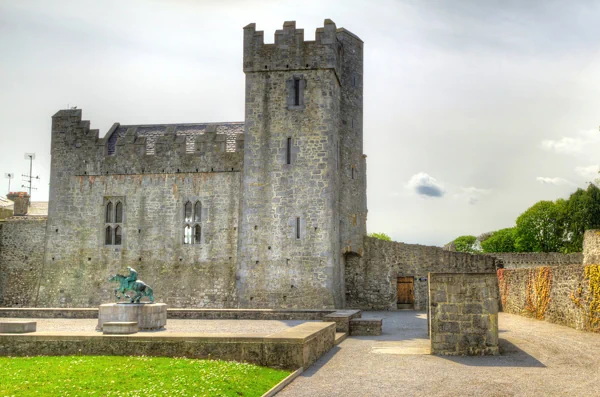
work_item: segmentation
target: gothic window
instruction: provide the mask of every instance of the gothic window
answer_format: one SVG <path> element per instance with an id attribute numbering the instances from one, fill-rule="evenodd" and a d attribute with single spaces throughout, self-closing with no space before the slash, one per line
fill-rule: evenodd
<path id="1" fill-rule="evenodd" d="M 184 216 L 185 223 L 186 222 L 192 222 L 192 203 L 189 201 L 185 203 Z"/>
<path id="2" fill-rule="evenodd" d="M 123 198 L 114 197 L 112 198 L 105 198 L 104 210 L 105 214 L 104 237 L 104 245 L 114 245 L 118 246 L 122 245 L 122 237 L 124 213 L 123 215 L 124 207 Z"/>
<path id="3" fill-rule="evenodd" d="M 105 222 L 108 223 L 112 223 L 113 219 L 113 207 L 112 202 L 109 202 L 106 206 L 106 217 Z"/>
<path id="4" fill-rule="evenodd" d="M 122 210 L 122 203 L 118 201 L 115 207 L 115 223 L 122 223 L 122 219 L 123 215 Z"/>
<path id="5" fill-rule="evenodd" d="M 201 243 L 201 226 L 200 224 L 196 224 L 194 228 L 194 243 L 197 244 Z"/>
<path id="6" fill-rule="evenodd" d="M 192 230 L 191 226 L 187 225 L 184 228 L 184 244 L 191 244 L 192 242 Z"/>
<path id="7" fill-rule="evenodd" d="M 202 214 L 201 216 L 202 209 L 202 205 L 200 201 L 198 201 L 195 203 L 194 212 L 194 221 L 197 222 L 201 222 Z"/>
<path id="8" fill-rule="evenodd" d="M 121 245 L 122 239 L 122 231 L 121 226 L 116 226 L 115 229 L 115 233 L 114 231 L 115 236 L 114 241 L 114 245 Z"/>
<path id="9" fill-rule="evenodd" d="M 112 245 L 112 228 L 111 226 L 107 226 L 105 230 L 105 245 Z"/>
<path id="10" fill-rule="evenodd" d="M 184 244 L 202 244 L 202 223 L 203 219 L 202 212 L 202 204 L 199 200 L 192 204 L 192 201 L 186 201 L 184 205 Z"/>

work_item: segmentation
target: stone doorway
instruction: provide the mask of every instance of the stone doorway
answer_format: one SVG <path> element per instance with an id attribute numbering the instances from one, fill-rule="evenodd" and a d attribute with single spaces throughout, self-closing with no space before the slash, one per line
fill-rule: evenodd
<path id="1" fill-rule="evenodd" d="M 414 309 L 414 277 L 410 276 L 411 277 L 397 277 L 397 309 Z"/>

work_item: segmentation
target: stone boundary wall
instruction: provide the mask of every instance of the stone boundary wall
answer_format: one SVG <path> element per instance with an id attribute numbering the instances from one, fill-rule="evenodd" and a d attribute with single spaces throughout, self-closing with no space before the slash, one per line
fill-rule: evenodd
<path id="1" fill-rule="evenodd" d="M 581 330 L 600 332 L 600 284 L 600 266 L 568 265 L 569 266 L 541 267 L 526 269 L 498 269 L 498 276 L 501 304 L 504 312 L 535 318 Z M 592 275 L 592 281 L 586 276 L 586 267 L 588 273 Z M 596 292 L 590 290 L 590 283 Z"/>
<path id="2" fill-rule="evenodd" d="M 492 273 L 481 274 L 475 273 L 467 274 L 429 273 L 429 316 L 431 344 L 431 350 L 432 354 L 451 355 L 498 355 L 498 300 L 497 277 Z"/>
<path id="3" fill-rule="evenodd" d="M 549 253 L 539 253 L 486 253 L 487 256 L 493 257 L 497 268 L 513 269 L 518 268 L 529 268 L 543 266 L 559 266 L 581 264 L 584 257 L 583 253 L 575 253 L 565 254 L 553 252 Z"/>
<path id="4" fill-rule="evenodd" d="M 255 309 L 167 309 L 167 319 L 221 319 L 266 320 L 323 320 L 326 316 L 336 312 L 335 310 L 295 310 L 291 309 L 287 310 Z M 0 307 L 0 318 L 80 318 L 93 319 L 98 318 L 98 308 L 10 308 Z"/>
<path id="5" fill-rule="evenodd" d="M 369 310 L 395 310 L 397 306 L 397 277 L 414 277 L 414 309 L 419 310 L 426 310 L 428 290 L 427 283 L 427 277 L 429 272 L 450 273 L 495 273 L 495 259 L 489 256 L 447 251 L 439 247 L 408 244 L 385 241 L 369 237 L 364 238 L 365 253 L 363 257 L 356 255 L 346 255 L 345 268 L 346 308 Z"/>
<path id="6" fill-rule="evenodd" d="M 43 269 L 46 226 L 47 221 L 46 217 L 14 217 L 0 223 L 0 306 L 35 306 L 40 277 Z"/>
<path id="7" fill-rule="evenodd" d="M 248 362 L 264 366 L 293 370 L 308 367 L 335 345 L 335 323 L 304 323 L 304 324 L 269 335 L 265 334 L 246 335 L 234 334 L 184 334 L 170 335 L 166 333 L 140 333 L 129 335 L 104 335 L 100 333 L 80 332 L 37 332 L 26 334 L 0 334 L 0 356 L 33 356 L 44 355 L 53 356 L 76 355 L 156 356 L 198 358 Z"/>
<path id="8" fill-rule="evenodd" d="M 583 264 L 587 265 L 594 264 L 600 264 L 600 230 L 588 230 L 584 232 L 583 251 Z"/>

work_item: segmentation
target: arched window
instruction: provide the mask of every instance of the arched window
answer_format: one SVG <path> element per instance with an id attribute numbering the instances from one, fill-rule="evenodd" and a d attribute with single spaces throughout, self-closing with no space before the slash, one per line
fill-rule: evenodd
<path id="1" fill-rule="evenodd" d="M 111 226 L 107 226 L 105 230 L 105 245 L 112 245 L 112 230 Z"/>
<path id="2" fill-rule="evenodd" d="M 196 224 L 194 228 L 194 243 L 196 244 L 200 244 L 201 242 L 201 226 L 200 224 Z"/>
<path id="3" fill-rule="evenodd" d="M 114 235 L 115 233 L 114 245 L 121 245 L 122 241 L 122 229 L 120 226 L 116 226 Z"/>
<path id="4" fill-rule="evenodd" d="M 195 203 L 194 214 L 194 222 L 201 222 L 202 214 L 201 216 L 202 209 L 202 205 L 200 201 L 198 201 Z"/>
<path id="5" fill-rule="evenodd" d="M 187 222 L 192 222 L 192 203 L 188 201 L 188 202 L 185 203 L 184 216 L 184 221 Z"/>
<path id="6" fill-rule="evenodd" d="M 109 202 L 106 206 L 106 219 L 105 223 L 112 223 L 113 221 L 113 207 L 112 202 Z"/>
<path id="7" fill-rule="evenodd" d="M 192 242 L 192 228 L 188 225 L 187 224 L 184 228 L 184 244 L 191 244 Z M 191 208 L 191 203 L 190 206 Z"/>
<path id="8" fill-rule="evenodd" d="M 115 210 L 115 223 L 122 223 L 123 215 L 122 203 L 120 202 L 119 201 L 116 205 Z"/>

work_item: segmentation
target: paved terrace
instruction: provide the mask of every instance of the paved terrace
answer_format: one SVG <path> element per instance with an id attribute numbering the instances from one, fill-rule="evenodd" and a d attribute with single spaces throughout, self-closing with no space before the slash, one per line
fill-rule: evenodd
<path id="1" fill-rule="evenodd" d="M 221 333 L 234 334 L 273 334 L 299 325 L 309 321 L 299 320 L 285 320 L 283 321 L 273 320 L 193 320 L 168 319 L 164 330 L 154 331 L 143 331 L 143 333 L 200 333 L 217 334 Z M 98 323 L 98 319 L 32 318 L 0 318 L 0 320 L 9 321 L 37 321 L 37 332 L 94 332 L 95 328 Z"/>
<path id="2" fill-rule="evenodd" d="M 277 396 L 284 397 L 307 396 L 539 396 L 600 396 L 600 334 L 588 333 L 557 325 L 509 314 L 501 313 L 499 318 L 501 357 L 441 357 L 428 355 L 427 322 L 425 313 L 406 311 L 396 312 L 363 312 L 363 318 L 376 317 L 384 318 L 383 333 L 380 337 L 350 337 L 324 355 Z"/>

